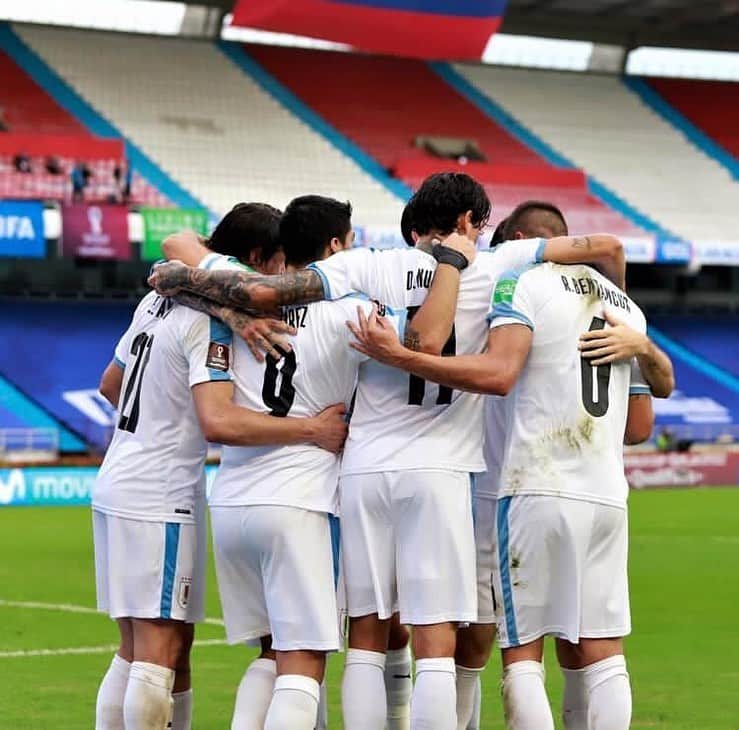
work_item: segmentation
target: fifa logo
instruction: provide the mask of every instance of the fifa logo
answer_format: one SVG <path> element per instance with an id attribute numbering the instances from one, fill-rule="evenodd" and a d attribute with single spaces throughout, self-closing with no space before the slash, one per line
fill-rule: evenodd
<path id="1" fill-rule="evenodd" d="M 103 233 L 103 213 L 100 207 L 96 206 L 92 206 L 88 208 L 87 214 L 90 231 L 93 235 L 98 236 Z"/>

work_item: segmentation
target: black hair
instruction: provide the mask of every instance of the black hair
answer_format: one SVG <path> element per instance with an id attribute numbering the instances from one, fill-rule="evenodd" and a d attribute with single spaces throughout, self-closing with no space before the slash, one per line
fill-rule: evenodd
<path id="1" fill-rule="evenodd" d="M 535 237 L 540 235 L 537 229 L 543 225 L 555 235 L 568 235 L 568 228 L 566 220 L 561 210 L 554 204 L 548 201 L 528 200 L 518 205 L 508 217 L 503 230 L 503 240 L 511 240 L 515 235 L 516 231 L 521 231 L 526 237 Z"/>
<path id="2" fill-rule="evenodd" d="M 497 245 L 505 241 L 505 232 L 508 221 L 508 218 L 505 218 L 499 222 L 493 234 L 489 244 L 490 248 L 492 248 Z"/>
<path id="3" fill-rule="evenodd" d="M 343 203 L 335 199 L 316 195 L 305 195 L 293 199 L 286 208 L 280 222 L 280 241 L 284 250 L 287 263 L 293 266 L 301 266 L 321 258 L 327 246 L 334 237 L 343 241 L 351 229 L 352 205 L 348 202 Z"/>
<path id="4" fill-rule="evenodd" d="M 412 212 L 413 197 L 407 203 L 403 210 L 400 223 L 402 237 L 409 247 L 413 247 L 415 244 L 412 233 L 415 228 L 413 220 L 413 210 Z"/>
<path id="5" fill-rule="evenodd" d="M 445 235 L 451 233 L 457 228 L 459 216 L 472 211 L 472 225 L 482 228 L 486 223 L 491 213 L 491 203 L 482 185 L 465 173 L 438 173 L 427 177 L 411 199 L 414 228 L 419 235 L 426 235 L 432 230 L 436 230 Z"/>
<path id="6" fill-rule="evenodd" d="M 279 226 L 282 212 L 270 205 L 261 203 L 238 203 L 223 217 L 214 230 L 207 245 L 212 251 L 226 255 L 232 255 L 244 262 L 248 261 L 250 253 L 255 249 L 261 249 L 261 259 L 266 262 L 280 248 L 279 239 Z"/>

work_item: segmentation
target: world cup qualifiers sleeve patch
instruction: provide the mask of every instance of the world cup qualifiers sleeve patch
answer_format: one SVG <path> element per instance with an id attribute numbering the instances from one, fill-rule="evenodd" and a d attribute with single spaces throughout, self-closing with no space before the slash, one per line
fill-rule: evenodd
<path id="1" fill-rule="evenodd" d="M 223 372 L 227 372 L 230 367 L 230 347 L 225 344 L 211 341 L 209 344 L 206 365 L 207 368 Z"/>
<path id="2" fill-rule="evenodd" d="M 513 300 L 513 295 L 516 288 L 517 282 L 515 279 L 503 279 L 498 282 L 494 292 L 493 301 L 493 305 L 502 304 L 504 303 L 511 304 Z"/>

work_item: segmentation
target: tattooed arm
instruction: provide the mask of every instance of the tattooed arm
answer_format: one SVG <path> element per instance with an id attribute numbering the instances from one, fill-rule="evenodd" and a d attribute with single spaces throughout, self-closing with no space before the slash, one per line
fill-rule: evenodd
<path id="1" fill-rule="evenodd" d="M 206 271 L 189 267 L 177 262 L 170 262 L 156 267 L 149 279 L 149 284 L 161 294 L 169 296 L 186 291 L 234 309 L 250 309 L 273 311 L 279 306 L 314 302 L 325 299 L 323 283 L 318 273 L 308 269 L 276 276 L 268 276 L 233 270 Z"/>
<path id="2" fill-rule="evenodd" d="M 623 243 L 616 237 L 609 234 L 596 234 L 585 236 L 563 236 L 550 239 L 546 241 L 542 255 L 542 260 L 563 264 L 589 264 L 598 270 L 621 289 L 625 289 L 625 280 L 626 262 Z"/>
<path id="3" fill-rule="evenodd" d="M 268 354 L 279 360 L 283 356 L 275 347 L 288 352 L 291 348 L 289 343 L 283 336 L 287 334 L 295 334 L 295 330 L 280 320 L 253 316 L 246 313 L 229 308 L 207 299 L 185 292 L 173 296 L 177 303 L 210 315 L 222 321 L 236 334 L 244 339 L 256 359 L 260 362 L 264 361 L 263 352 Z"/>

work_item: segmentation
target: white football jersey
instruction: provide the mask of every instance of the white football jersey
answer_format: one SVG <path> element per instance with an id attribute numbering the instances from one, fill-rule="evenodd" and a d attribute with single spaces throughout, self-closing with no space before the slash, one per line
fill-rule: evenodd
<path id="1" fill-rule="evenodd" d="M 486 396 L 484 408 L 485 432 L 484 450 L 486 466 L 486 471 L 478 476 L 475 481 L 475 495 L 482 498 L 493 499 L 497 498 L 506 440 L 506 411 L 505 398 L 500 396 Z M 650 395 L 651 392 L 643 376 L 635 357 L 630 364 L 630 377 L 629 396 L 638 395 Z"/>
<path id="2" fill-rule="evenodd" d="M 205 494 L 204 466 L 207 445 L 200 428 L 191 393 L 191 387 L 203 382 L 230 380 L 231 331 L 218 320 L 188 308 L 159 302 L 159 315 L 154 321 L 148 316 L 136 317 L 117 350 L 118 355 L 126 353 L 124 378 L 120 397 L 117 427 L 96 480 L 92 498 L 94 508 L 112 514 L 142 520 L 193 523 L 195 502 Z"/>
<path id="3" fill-rule="evenodd" d="M 297 329 L 297 335 L 289 337 L 292 349 L 278 361 L 268 356 L 263 363 L 256 362 L 245 343 L 237 338 L 234 343 L 235 355 L 234 377 L 236 389 L 235 401 L 238 405 L 275 416 L 312 417 L 332 404 L 343 403 L 349 408 L 356 385 L 358 368 L 364 356 L 349 347 L 352 336 L 345 321 L 356 319 L 358 305 L 368 314 L 373 306 L 366 298 L 351 296 L 335 302 L 319 302 L 305 306 L 292 306 L 283 308 L 283 319 Z M 336 513 L 339 457 L 312 444 L 243 447 L 225 446 L 222 451 L 221 464 L 210 494 L 210 506 L 278 505 L 297 507 L 308 510 Z M 387 313 L 397 329 L 399 319 L 388 309 Z"/>
<path id="4" fill-rule="evenodd" d="M 628 490 L 623 467 L 623 441 L 629 400 L 631 365 L 627 362 L 595 368 L 579 355 L 578 340 L 584 331 L 604 328 L 604 312 L 608 312 L 640 332 L 646 331 L 645 317 L 637 305 L 603 276 L 588 266 L 562 266 L 548 263 L 506 273 L 496 285 L 491 316 L 492 328 L 514 323 L 523 324 L 533 329 L 533 342 L 528 358 L 516 384 L 506 398 L 498 401 L 505 409 L 505 435 L 498 493 L 500 497 L 527 494 L 551 495 L 590 501 L 617 506 L 625 506 Z"/>
<path id="5" fill-rule="evenodd" d="M 416 469 L 438 469 L 478 473 L 485 469 L 482 447 L 482 396 L 453 390 L 370 360 L 361 366 L 354 411 L 342 463 L 342 474 L 348 474 Z M 359 291 L 394 308 L 406 308 L 409 322 L 426 297 L 436 266 L 435 259 L 418 248 L 379 250 L 359 249 L 343 252 L 310 266 L 322 277 L 327 298 L 340 298 L 353 291 Z M 506 243 L 491 251 L 479 252 L 474 262 L 462 273 L 454 329 L 443 354 L 476 354 L 484 349 L 488 332 L 486 317 L 496 280 L 505 270 L 539 261 L 545 244 L 541 238 Z"/>

